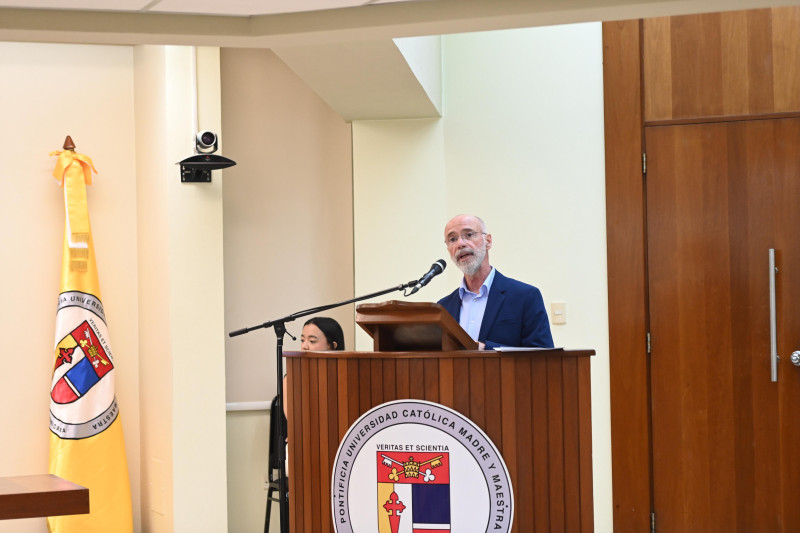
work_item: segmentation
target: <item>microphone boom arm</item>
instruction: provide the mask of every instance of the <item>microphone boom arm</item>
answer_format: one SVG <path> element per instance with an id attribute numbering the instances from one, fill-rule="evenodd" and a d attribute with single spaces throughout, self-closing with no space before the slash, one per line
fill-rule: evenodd
<path id="1" fill-rule="evenodd" d="M 419 280 L 413 280 L 404 284 L 340 302 L 316 307 L 294 313 L 285 317 L 270 321 L 257 325 L 236 330 L 229 333 L 229 337 L 233 337 L 248 333 L 255 330 L 263 328 L 267 328 L 293 321 L 298 318 L 306 316 L 360 301 L 372 298 L 396 291 L 402 291 L 417 284 Z"/>

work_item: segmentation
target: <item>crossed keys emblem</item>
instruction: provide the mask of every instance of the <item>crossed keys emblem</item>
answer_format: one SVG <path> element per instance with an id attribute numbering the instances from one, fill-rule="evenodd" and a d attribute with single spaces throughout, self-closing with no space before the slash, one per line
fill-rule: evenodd
<path id="1" fill-rule="evenodd" d="M 85 338 L 78 341 L 80 345 L 86 352 L 90 358 L 93 366 L 97 368 L 99 364 L 108 365 L 109 363 L 103 356 L 100 350 L 92 342 L 88 328 L 84 332 Z"/>
<path id="2" fill-rule="evenodd" d="M 423 473 L 423 482 L 431 482 L 435 480 L 435 476 L 430 469 L 442 466 L 441 460 L 442 455 L 435 457 L 423 462 L 419 462 L 414 460 L 413 456 L 409 456 L 409 460 L 401 462 L 382 454 L 383 459 L 381 463 L 390 468 L 394 465 L 401 467 L 399 471 L 397 467 L 393 467 L 391 472 L 388 477 L 393 481 L 398 481 L 401 473 L 406 479 L 411 478 L 419 478 L 421 468 L 429 464 L 431 468 L 427 468 Z"/>

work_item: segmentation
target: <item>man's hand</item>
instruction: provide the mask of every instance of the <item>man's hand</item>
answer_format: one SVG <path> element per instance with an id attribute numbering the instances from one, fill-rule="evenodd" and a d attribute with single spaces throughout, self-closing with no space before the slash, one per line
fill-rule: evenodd
<path id="1" fill-rule="evenodd" d="M 478 349 L 480 350 L 484 350 L 485 348 L 485 343 L 481 342 L 478 342 Z"/>

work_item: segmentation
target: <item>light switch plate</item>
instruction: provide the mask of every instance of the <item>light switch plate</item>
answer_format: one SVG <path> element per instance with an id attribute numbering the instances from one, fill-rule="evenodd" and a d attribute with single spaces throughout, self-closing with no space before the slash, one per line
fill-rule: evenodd
<path id="1" fill-rule="evenodd" d="M 561 301 L 559 302 L 551 302 L 551 323 L 554 325 L 562 325 L 566 324 L 566 302 Z"/>

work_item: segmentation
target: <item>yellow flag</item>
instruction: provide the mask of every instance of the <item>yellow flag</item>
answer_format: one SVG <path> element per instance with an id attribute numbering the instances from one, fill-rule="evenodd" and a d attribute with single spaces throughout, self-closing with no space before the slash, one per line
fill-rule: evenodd
<path id="1" fill-rule="evenodd" d="M 54 175 L 64 190 L 66 221 L 60 290 L 56 320 L 55 351 L 50 403 L 50 449 L 49 472 L 88 488 L 90 497 L 90 514 L 50 517 L 46 520 L 52 533 L 92 533 L 131 532 L 133 528 L 130 488 L 121 419 L 115 393 L 115 367 L 100 292 L 86 198 L 86 185 L 91 183 L 93 167 L 90 157 L 69 150 L 50 154 L 59 156 Z"/>

